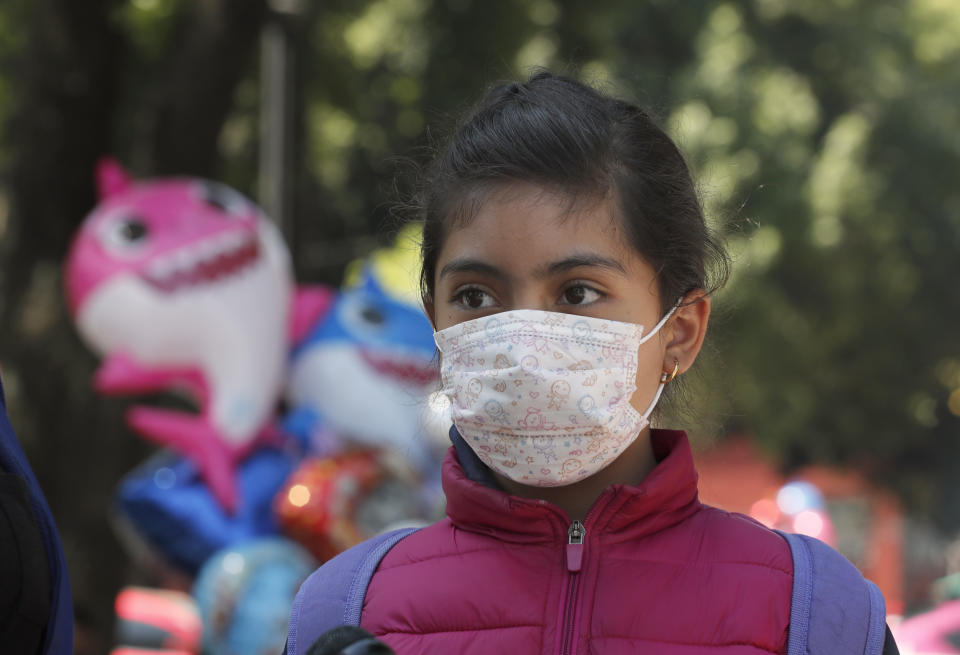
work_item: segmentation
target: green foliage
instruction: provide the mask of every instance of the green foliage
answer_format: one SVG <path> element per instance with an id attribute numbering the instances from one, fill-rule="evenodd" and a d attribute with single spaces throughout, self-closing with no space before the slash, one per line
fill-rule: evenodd
<path id="1" fill-rule="evenodd" d="M 338 283 L 347 264 L 393 232 L 392 203 L 412 193 L 416 172 L 459 115 L 493 80 L 523 77 L 538 65 L 566 72 L 645 105 L 677 139 L 696 175 L 710 223 L 726 234 L 736 264 L 729 285 L 716 297 L 710 347 L 690 385 L 688 414 L 709 426 L 746 431 L 788 467 L 811 462 L 845 463 L 898 490 L 909 506 L 955 531 L 960 525 L 960 347 L 955 335 L 960 313 L 957 255 L 960 243 L 960 15 L 953 0 L 504 0 L 328 0 L 299 2 L 302 14 L 284 19 L 294 43 L 298 79 L 294 251 L 301 281 Z M 95 397 L 88 385 L 95 359 L 79 342 L 62 306 L 59 265 L 70 234 L 93 204 L 92 171 L 97 156 L 113 152 L 139 176 L 180 169 L 216 177 L 256 197 L 263 83 L 255 45 L 264 17 L 262 0 L 96 0 L 56 3 L 8 0 L 0 6 L 0 350 L 10 412 L 64 534 L 78 605 L 105 608 L 99 632 L 109 633 L 111 599 L 123 576 L 120 551 L 103 520 L 117 481 L 144 457 L 146 448 L 122 427 L 122 402 Z M 90 474 L 76 495 L 77 470 Z"/>
<path id="2" fill-rule="evenodd" d="M 328 2 L 312 21 L 311 70 L 307 91 L 307 164 L 317 204 L 309 213 L 324 218 L 303 227 L 308 243 L 382 229 L 397 167 L 386 164 L 398 154 L 422 163 L 432 144 L 490 80 L 522 76 L 539 64 L 567 71 L 652 107 L 687 153 L 700 185 L 710 222 L 727 233 L 736 268 L 728 288 L 719 295 L 713 333 L 718 352 L 693 397 L 696 411 L 748 430 L 789 466 L 818 461 L 852 464 L 920 500 L 934 481 L 916 482 L 925 472 L 953 476 L 960 380 L 951 372 L 958 356 L 953 324 L 960 315 L 960 296 L 954 292 L 960 201 L 949 174 L 960 164 L 960 20 L 950 0 L 809 2 L 758 0 L 637 3 L 533 0 L 481 4 L 465 0 L 377 0 L 361 4 Z M 305 261 L 302 269 L 320 271 L 324 264 Z"/>
<path id="3" fill-rule="evenodd" d="M 114 18 L 120 30 L 125 33 L 136 54 L 137 58 L 146 61 L 156 61 L 168 55 L 169 40 L 175 30 L 176 24 L 182 15 L 184 0 L 132 0 L 116 8 Z"/>
<path id="4" fill-rule="evenodd" d="M 956 357 L 955 322 L 960 315 L 960 300 L 954 290 L 957 274 L 958 212 L 948 173 L 959 164 L 960 26 L 952 3 L 927 0 L 910 3 L 850 1 L 840 4 L 758 2 L 716 3 L 696 38 L 700 59 L 683 74 L 681 102 L 673 118 L 676 133 L 699 169 L 708 209 L 728 227 L 736 274 L 718 303 L 729 310 L 714 331 L 721 341 L 722 372 L 733 416 L 791 465 L 820 461 L 849 463 L 904 490 L 915 489 L 914 478 L 940 479 L 951 502 L 924 509 L 957 518 L 956 492 L 951 489 L 957 449 L 957 405 L 947 406 L 958 380 L 936 373 Z"/>
<path id="5" fill-rule="evenodd" d="M 8 72 L 16 69 L 17 59 L 25 44 L 26 35 L 24 31 L 18 28 L 26 12 L 23 0 L 11 0 L 4 4 L 0 4 L 0 69 L 9 73 L 0 75 L 0 125 L 6 124 L 10 117 L 17 100 L 17 86 L 13 75 Z M 0 167 L 4 167 L 10 154 L 8 150 L 0 148 Z"/>

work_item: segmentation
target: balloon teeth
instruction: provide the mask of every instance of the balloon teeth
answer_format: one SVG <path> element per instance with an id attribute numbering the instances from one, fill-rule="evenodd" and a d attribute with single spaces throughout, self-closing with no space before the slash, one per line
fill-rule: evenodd
<path id="1" fill-rule="evenodd" d="M 409 357 L 391 353 L 376 353 L 363 350 L 362 355 L 367 364 L 380 373 L 404 383 L 421 386 L 434 382 L 438 376 L 438 370 L 434 362 L 425 358 Z"/>
<path id="2" fill-rule="evenodd" d="M 163 254 L 151 262 L 141 277 L 152 286 L 164 292 L 171 292 L 183 286 L 209 283 L 238 274 L 245 268 L 255 263 L 259 256 L 259 246 L 256 234 L 233 231 L 179 249 L 173 252 Z"/>

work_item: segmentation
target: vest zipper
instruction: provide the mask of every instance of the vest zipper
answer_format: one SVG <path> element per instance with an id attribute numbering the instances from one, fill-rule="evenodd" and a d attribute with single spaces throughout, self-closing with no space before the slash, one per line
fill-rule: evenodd
<path id="1" fill-rule="evenodd" d="M 568 542 L 566 546 L 566 565 L 569 576 L 564 608 L 563 637 L 560 651 L 561 655 L 569 655 L 573 652 L 576 626 L 575 622 L 580 578 L 579 573 L 582 567 L 584 540 L 586 534 L 584 524 L 578 520 L 574 520 L 568 530 Z"/>

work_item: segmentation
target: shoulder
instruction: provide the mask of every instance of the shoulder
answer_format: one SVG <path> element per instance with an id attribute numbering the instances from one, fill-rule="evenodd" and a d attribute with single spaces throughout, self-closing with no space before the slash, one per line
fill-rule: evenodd
<path id="1" fill-rule="evenodd" d="M 690 520 L 700 539 L 710 544 L 708 549 L 702 549 L 702 556 L 718 561 L 741 562 L 745 564 L 758 564 L 791 576 L 793 572 L 793 560 L 790 546 L 782 535 L 747 516 L 705 505 Z"/>
<path id="2" fill-rule="evenodd" d="M 774 531 L 746 516 L 705 506 L 692 519 L 702 543 L 703 558 L 713 562 L 736 563 L 751 570 L 761 568 L 780 580 L 778 597 L 784 598 L 784 591 L 789 602 L 790 629 L 789 634 L 790 652 L 829 653 L 881 653 L 885 635 L 885 608 L 882 594 L 873 583 L 863 578 L 859 570 L 840 553 L 823 542 L 811 537 Z"/>
<path id="3" fill-rule="evenodd" d="M 384 558 L 399 544 L 422 531 L 429 530 L 432 526 L 425 528 L 409 528 L 393 531 L 376 536 L 352 547 L 332 558 L 315 570 L 301 586 L 301 594 L 308 592 L 316 596 L 327 596 L 339 602 L 345 599 L 352 584 L 358 584 L 361 578 L 368 581 Z"/>
<path id="4" fill-rule="evenodd" d="M 499 540 L 457 529 L 447 517 L 411 534 L 396 545 L 384 558 L 378 572 L 419 563 L 428 563 L 434 560 L 448 556 L 465 554 L 480 548 L 498 548 Z"/>
<path id="5" fill-rule="evenodd" d="M 456 525 L 447 517 L 410 535 L 397 544 L 385 557 L 377 570 L 374 582 L 397 579 L 397 576 L 411 575 L 423 571 L 456 573 L 456 577 L 466 579 L 475 573 L 480 576 L 489 576 L 489 571 L 484 571 L 484 567 L 520 560 L 525 562 L 524 566 L 538 568 L 540 564 L 534 564 L 527 560 L 539 558 L 545 550 L 552 552 L 553 542 L 540 540 L 523 540 L 511 539 L 510 535 L 464 529 Z"/>

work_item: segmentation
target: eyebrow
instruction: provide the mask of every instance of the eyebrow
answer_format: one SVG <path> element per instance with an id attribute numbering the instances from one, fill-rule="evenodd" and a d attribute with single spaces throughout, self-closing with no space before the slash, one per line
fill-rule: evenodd
<path id="1" fill-rule="evenodd" d="M 577 253 L 560 260 L 543 265 L 534 272 L 534 276 L 540 278 L 548 277 L 580 267 L 596 267 L 609 269 L 626 275 L 625 267 L 617 260 L 594 253 Z M 478 259 L 470 258 L 460 258 L 452 260 L 442 267 L 438 277 L 465 272 L 480 274 L 502 280 L 509 277 L 504 271 L 490 264 Z"/>
<path id="2" fill-rule="evenodd" d="M 498 268 L 481 260 L 469 258 L 460 258 L 452 260 L 442 267 L 438 277 L 441 278 L 447 275 L 459 273 L 476 273 L 503 280 L 508 277 L 507 274 Z"/>
<path id="3" fill-rule="evenodd" d="M 538 277 L 546 277 L 569 271 L 576 268 L 585 267 L 596 267 L 609 269 L 618 272 L 622 274 L 626 274 L 625 267 L 617 260 L 594 253 L 578 253 L 539 268 L 535 274 Z"/>

